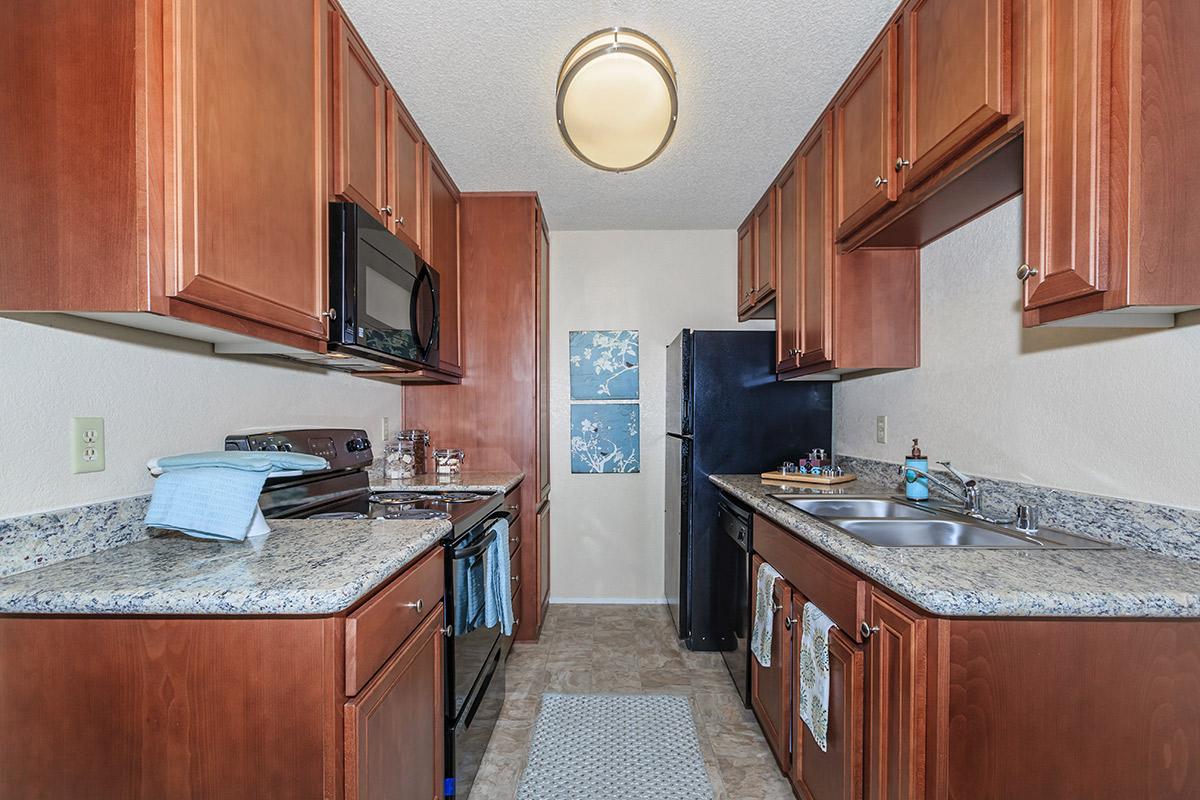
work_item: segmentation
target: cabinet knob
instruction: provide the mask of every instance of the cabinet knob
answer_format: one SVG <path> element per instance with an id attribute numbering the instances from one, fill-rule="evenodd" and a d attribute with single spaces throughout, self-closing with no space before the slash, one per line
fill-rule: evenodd
<path id="1" fill-rule="evenodd" d="M 789 617 L 785 617 L 784 624 L 786 629 L 791 630 L 794 625 L 796 624 L 797 620 Z"/>
<path id="2" fill-rule="evenodd" d="M 888 183 L 887 179 L 880 176 L 876 176 L 874 180 L 874 184 L 875 188 L 880 188 L 884 185 Z"/>
<path id="3" fill-rule="evenodd" d="M 397 218 L 397 223 L 400 225 L 405 225 L 406 221 L 405 217 L 402 215 Z"/>
<path id="4" fill-rule="evenodd" d="M 423 599 L 419 599 L 415 602 L 407 603 L 404 604 L 404 607 L 408 608 L 412 608 L 418 614 L 422 612 L 424 608 Z"/>
<path id="5" fill-rule="evenodd" d="M 860 632 L 863 639 L 868 639 L 870 636 L 879 632 L 879 628 L 870 626 L 867 621 L 863 621 L 860 626 Z"/>
<path id="6" fill-rule="evenodd" d="M 387 216 L 391 216 L 393 212 L 393 208 L 389 205 L 381 208 L 380 211 L 383 214 Z"/>
<path id="7" fill-rule="evenodd" d="M 519 576 L 514 575 L 510 577 L 511 582 L 515 583 L 519 581 Z"/>
<path id="8" fill-rule="evenodd" d="M 1027 264 L 1022 264 L 1017 270 L 1016 274 L 1019 280 L 1023 282 L 1029 278 L 1038 275 L 1038 269 Z"/>
<path id="9" fill-rule="evenodd" d="M 519 542 L 519 538 L 514 536 L 515 537 L 509 537 L 509 542 L 512 544 L 518 544 Z"/>
<path id="10" fill-rule="evenodd" d="M 901 172 L 903 168 L 911 166 L 911 162 L 909 160 L 902 157 L 898 157 L 895 162 L 895 170 L 897 173 Z"/>

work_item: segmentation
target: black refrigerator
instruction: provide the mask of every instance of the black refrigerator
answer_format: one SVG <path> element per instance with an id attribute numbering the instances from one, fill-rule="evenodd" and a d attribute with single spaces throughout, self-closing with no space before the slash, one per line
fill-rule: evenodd
<path id="1" fill-rule="evenodd" d="M 737 649 L 737 599 L 733 588 L 745 584 L 745 562 L 731 556 L 718 520 L 719 489 L 707 479 L 710 474 L 757 474 L 798 459 L 815 447 L 831 451 L 832 405 L 830 382 L 775 381 L 775 336 L 773 331 L 696 331 L 684 329 L 667 348 L 666 428 L 665 595 L 680 637 L 691 650 L 717 651 Z"/>

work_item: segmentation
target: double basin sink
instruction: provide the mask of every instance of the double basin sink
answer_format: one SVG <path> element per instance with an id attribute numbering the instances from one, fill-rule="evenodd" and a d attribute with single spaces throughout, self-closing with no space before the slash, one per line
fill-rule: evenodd
<path id="1" fill-rule="evenodd" d="M 1120 546 L 1050 528 L 1043 528 L 1035 533 L 1028 533 L 960 514 L 941 506 L 880 497 L 805 497 L 777 493 L 774 498 L 817 518 L 868 544 L 883 547 L 941 547 L 1043 549 L 1119 549 Z"/>

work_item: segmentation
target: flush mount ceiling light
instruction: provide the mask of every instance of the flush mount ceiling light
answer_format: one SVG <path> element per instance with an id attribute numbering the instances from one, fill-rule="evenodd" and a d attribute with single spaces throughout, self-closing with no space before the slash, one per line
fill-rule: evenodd
<path id="1" fill-rule="evenodd" d="M 574 154 L 587 164 L 602 170 L 621 172 L 637 169 L 655 159 L 667 145 L 675 127 L 677 112 L 676 76 L 672 63 L 663 48 L 651 38 L 633 29 L 614 27 L 598 31 L 584 38 L 569 52 L 563 63 L 557 82 L 557 121 L 563 139 Z"/>

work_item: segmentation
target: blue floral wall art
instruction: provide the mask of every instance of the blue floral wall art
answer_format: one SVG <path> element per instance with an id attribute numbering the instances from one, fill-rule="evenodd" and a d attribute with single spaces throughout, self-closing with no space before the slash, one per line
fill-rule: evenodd
<path id="1" fill-rule="evenodd" d="M 640 406 L 635 403 L 573 404 L 571 406 L 571 429 L 570 448 L 572 473 L 636 473 L 640 471 Z"/>
<path id="2" fill-rule="evenodd" d="M 571 400 L 635 400 L 639 398 L 639 351 L 638 330 L 621 330 L 617 331 L 571 331 L 569 344 Z"/>

